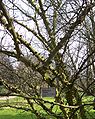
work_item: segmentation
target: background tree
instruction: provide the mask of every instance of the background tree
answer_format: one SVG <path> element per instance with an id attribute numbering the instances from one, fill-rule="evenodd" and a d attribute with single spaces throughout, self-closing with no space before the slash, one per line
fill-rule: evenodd
<path id="1" fill-rule="evenodd" d="M 22 0 L 18 2 L 17 0 L 12 1 L 8 0 L 6 1 L 0 0 L 0 31 L 2 35 L 0 37 L 2 45 L 2 49 L 0 49 L 0 53 L 2 53 L 10 57 L 13 57 L 17 62 L 21 64 L 23 63 L 22 67 L 18 67 L 19 72 L 12 72 L 16 75 L 14 84 L 10 85 L 7 81 L 7 79 L 5 83 L 7 88 L 18 95 L 25 98 L 29 105 L 28 110 L 32 111 L 38 118 L 45 119 L 35 108 L 33 101 L 39 105 L 44 109 L 46 113 L 58 119 L 63 119 L 61 118 L 68 119 L 78 119 L 80 114 L 81 119 L 87 119 L 85 112 L 86 111 L 84 107 L 86 104 L 82 105 L 82 99 L 85 93 L 84 86 L 82 86 L 83 81 L 88 83 L 86 89 L 89 89 L 92 81 L 93 76 L 89 77 L 88 76 L 89 71 L 92 70 L 93 74 L 92 66 L 94 69 L 95 61 L 90 61 L 93 59 L 95 52 L 94 46 L 91 48 L 90 42 L 94 45 L 94 42 L 92 42 L 90 40 L 88 36 L 91 36 L 90 32 L 87 32 L 87 21 L 89 21 L 89 24 L 94 22 L 90 22 L 91 14 L 94 8 L 95 4 L 94 0 L 90 1 L 85 1 L 77 0 L 79 1 L 71 0 L 73 1 L 65 0 L 48 0 L 44 1 L 40 0 L 36 1 L 28 0 L 24 1 Z M 36 89 L 37 86 L 32 83 L 34 79 L 35 79 L 34 83 L 37 83 L 35 78 L 33 74 L 37 74 L 37 76 L 42 79 L 36 79 L 40 81 L 45 83 L 50 87 L 55 87 L 57 91 L 56 97 L 55 98 L 56 102 L 52 102 L 46 101 L 40 96 Z M 60 108 L 61 112 L 60 113 L 52 111 L 56 104 Z M 35 91 L 35 96 L 31 95 L 30 89 Z M 79 91 L 80 88 L 82 89 L 83 93 L 82 96 Z M 50 103 L 50 108 L 45 104 Z M 29 72 L 32 72 L 32 78 Z M 27 109 L 23 107 L 20 108 L 27 110 Z M 34 63 L 33 59 L 37 59 Z M 33 56 L 30 58 L 26 56 Z M 81 86 L 82 87 L 77 83 L 80 82 Z M 21 86 L 25 86 L 25 91 L 23 87 Z M 94 105 L 91 103 L 87 105 Z M 21 70 L 24 68 L 22 72 Z M 77 84 L 79 88 L 77 88 Z M 93 20 L 94 21 L 94 17 Z M 23 72 L 23 76 L 22 75 Z"/>

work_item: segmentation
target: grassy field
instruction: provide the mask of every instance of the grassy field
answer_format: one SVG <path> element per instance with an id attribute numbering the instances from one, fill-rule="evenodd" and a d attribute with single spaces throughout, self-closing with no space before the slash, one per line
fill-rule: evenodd
<path id="1" fill-rule="evenodd" d="M 36 119 L 35 115 L 33 114 L 30 113 L 32 112 L 27 112 L 20 110 L 8 108 L 0 108 L 0 119 Z M 0 100 L 1 105 L 3 103 L 11 103 L 9 104 L 13 103 L 14 105 L 14 102 L 23 102 L 24 106 L 26 102 L 23 98 L 15 97 L 17 98 L 6 100 Z M 35 105 L 35 109 L 36 109 L 44 116 L 48 118 L 46 119 L 52 119 L 50 118 L 54 119 L 56 119 L 52 117 L 47 115 L 46 114 L 41 107 L 36 104 Z M 48 100 L 52 102 L 53 101 L 55 100 L 52 98 L 44 98 L 44 100 Z M 54 110 L 55 111 L 59 108 L 55 107 Z"/>
<path id="2" fill-rule="evenodd" d="M 30 112 L 19 111 L 15 109 L 1 109 L 0 112 L 0 119 L 36 119 L 35 115 L 30 113 Z M 53 117 L 49 116 L 45 115 L 47 116 L 44 115 L 46 114 L 42 113 L 43 117 L 44 116 L 48 119 L 56 119 Z"/>
<path id="3" fill-rule="evenodd" d="M 0 119 L 36 119 L 35 115 L 33 114 L 30 113 L 32 112 L 27 112 L 20 110 L 13 109 L 9 108 L 0 108 Z M 94 111 L 92 106 L 87 106 L 86 110 L 87 110 L 86 116 L 87 114 L 88 119 L 95 119 L 95 109 Z M 89 96 L 90 97 L 85 97 L 83 100 L 83 102 L 88 103 L 94 100 L 93 99 L 93 98 Z M 26 101 L 21 98 L 13 98 L 15 99 L 10 99 L 9 102 L 15 102 L 13 101 L 17 102 L 22 101 Z M 36 105 L 35 104 L 35 109 L 36 107 L 38 111 L 44 116 L 45 116 L 45 114 L 43 110 L 40 108 L 42 107 L 40 107 Z M 54 101 L 54 99 L 52 98 L 45 98 L 45 100 Z M 55 107 L 54 110 L 54 112 L 59 111 L 58 107 Z M 51 117 L 47 116 L 47 119 L 53 119 L 55 118 Z M 0 100 L 1 104 L 3 102 L 7 102 L 3 100 L 4 101 Z"/>
<path id="4" fill-rule="evenodd" d="M 32 115 L 29 113 L 21 111 L 18 111 L 14 109 L 1 109 L 0 112 L 0 119 L 35 119 L 34 115 L 32 113 Z"/>
<path id="5" fill-rule="evenodd" d="M 20 110 L 8 108 L 0 108 L 0 119 L 36 119 L 34 115 L 29 112 L 27 112 Z M 0 100 L 0 103 L 4 103 L 11 102 L 9 103 L 19 102 L 20 101 L 25 102 L 25 100 L 21 98 L 15 97 L 17 98 L 6 100 Z"/>

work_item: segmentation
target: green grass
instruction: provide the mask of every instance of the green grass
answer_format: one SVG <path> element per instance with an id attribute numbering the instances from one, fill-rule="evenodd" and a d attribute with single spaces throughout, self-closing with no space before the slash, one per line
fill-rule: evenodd
<path id="1" fill-rule="evenodd" d="M 33 114 L 30 113 L 32 112 L 27 112 L 20 110 L 13 109 L 9 108 L 1 108 L 0 111 L 0 119 L 36 119 L 35 115 Z M 88 118 L 89 119 L 95 119 L 95 110 L 93 110 L 93 106 L 88 106 L 85 108 L 87 112 L 86 114 Z M 56 118 L 46 115 L 45 111 L 43 111 L 43 109 L 39 106 L 36 104 L 35 105 L 35 110 L 36 108 L 38 112 L 39 111 L 42 115 L 43 116 L 47 117 L 47 119 L 54 119 Z M 85 96 L 83 99 L 83 103 L 87 103 L 92 102 L 94 98 L 91 96 Z M 18 102 L 22 102 L 20 101 L 25 102 L 26 102 L 24 99 L 17 97 L 13 99 L 10 99 L 9 102 L 11 103 Z M 53 110 L 55 113 L 59 113 L 60 111 L 61 110 L 57 107 L 59 106 L 54 106 Z M 53 102 L 54 100 L 54 98 L 44 98 L 42 99 L 47 100 Z M 47 104 L 45 105 L 48 107 L 51 105 Z M 4 101 L 0 101 L 2 103 L 3 102 L 7 102 L 3 100 Z"/>
<path id="2" fill-rule="evenodd" d="M 30 113 L 30 112 L 19 111 L 15 109 L 9 109 L 11 108 L 7 109 L 0 109 L 0 119 L 36 119 L 35 115 Z M 41 113 L 42 115 L 43 116 L 44 116 L 48 119 L 54 119 L 56 118 L 43 114 L 45 113 Z"/>
<path id="3" fill-rule="evenodd" d="M 8 108 L 1 108 L 0 111 L 0 119 L 36 119 L 36 118 L 34 114 L 31 114 L 31 112 L 27 112 L 19 110 Z M 18 97 L 15 98 L 7 100 L 0 100 L 0 103 L 8 103 L 12 104 L 13 103 L 14 105 L 14 102 L 24 102 L 24 103 L 27 101 L 22 98 Z M 35 104 L 35 110 L 36 108 L 38 112 L 39 111 L 42 115 L 43 116 L 44 116 L 48 119 L 52 119 L 50 118 L 54 119 L 56 118 L 46 115 L 45 111 L 39 106 L 40 105 Z M 47 101 L 53 102 L 54 100 L 54 98 L 50 98 L 46 97 L 48 98 L 42 98 L 45 100 L 49 100 Z M 54 107 L 54 113 L 57 109 L 58 110 L 57 106 Z M 49 104 L 46 104 L 47 107 L 49 107 Z"/>
<path id="4" fill-rule="evenodd" d="M 19 111 L 15 109 L 9 109 L 11 108 L 7 109 L 0 109 L 0 119 L 36 119 L 34 115 L 28 112 Z"/>

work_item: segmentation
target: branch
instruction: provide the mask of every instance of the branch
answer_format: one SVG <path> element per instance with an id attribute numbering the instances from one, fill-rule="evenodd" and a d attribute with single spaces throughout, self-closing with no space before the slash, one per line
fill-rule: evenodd
<path id="1" fill-rule="evenodd" d="M 0 20 L 2 24 L 3 24 L 6 29 L 7 27 L 7 29 L 11 34 L 13 37 L 12 41 L 13 40 L 14 41 L 15 49 L 17 53 L 17 55 L 18 59 L 21 54 L 21 51 L 19 47 L 19 42 L 17 38 L 17 35 L 15 31 L 15 28 L 14 28 L 12 19 L 8 13 L 3 2 L 1 0 L 0 2 L 0 10 L 2 10 L 2 15 L 0 12 L 0 17 L 1 19 Z M 5 17 L 6 18 L 6 22 L 5 19 L 2 18 Z M 4 15 L 4 16 L 3 17 L 3 15 Z"/>
<path id="2" fill-rule="evenodd" d="M 26 25 L 25 25 L 22 23 L 21 23 L 15 19 L 13 20 L 18 24 L 22 26 L 28 30 L 30 32 L 43 43 L 47 49 L 47 50 L 51 50 L 49 49 L 49 45 L 47 45 L 48 43 L 45 38 L 44 35 L 43 37 L 39 30 L 38 31 L 38 33 L 30 28 Z M 35 22 L 38 29 L 38 25 L 36 22 L 37 22 L 37 21 L 35 19 Z"/>
<path id="3" fill-rule="evenodd" d="M 4 107 L 8 107 L 17 109 L 27 111 L 31 111 L 31 112 L 33 111 L 29 108 L 22 107 L 20 106 L 15 106 L 5 103 L 0 103 L 0 108 Z M 18 104 L 22 104 L 22 102 L 18 103 Z M 15 104 L 17 105 L 17 103 Z M 24 103 L 25 105 L 25 102 Z M 12 104 L 13 104 L 13 103 L 12 102 Z"/>
<path id="4" fill-rule="evenodd" d="M 95 48 L 91 53 L 91 55 L 90 53 L 86 59 L 84 59 L 84 60 L 80 67 L 74 76 L 73 75 L 74 79 L 73 77 L 71 81 L 73 86 L 74 82 L 77 78 L 80 73 L 81 72 L 90 66 L 91 66 L 92 63 L 95 62 L 95 60 L 91 63 L 90 64 L 85 66 L 86 67 L 83 67 L 90 57 L 95 53 Z"/>
<path id="5" fill-rule="evenodd" d="M 68 31 L 63 38 L 59 39 L 61 40 L 55 48 L 50 54 L 47 60 L 44 65 L 47 66 L 49 65 L 52 59 L 63 46 L 66 42 L 69 38 L 70 40 L 71 35 L 74 31 L 76 27 L 84 21 L 86 16 L 88 13 L 92 8 L 93 6 L 94 8 L 95 4 L 91 4 L 93 5 L 87 5 L 80 15 L 79 16 L 74 23 L 71 24 Z"/>

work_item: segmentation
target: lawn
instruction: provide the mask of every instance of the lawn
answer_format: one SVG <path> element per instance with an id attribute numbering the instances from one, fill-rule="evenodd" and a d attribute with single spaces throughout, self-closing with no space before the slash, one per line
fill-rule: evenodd
<path id="1" fill-rule="evenodd" d="M 30 113 L 32 112 L 27 112 L 20 110 L 9 108 L 1 108 L 0 111 L 0 119 L 36 119 L 35 115 L 33 114 Z M 11 103 L 9 104 L 13 103 L 14 105 L 14 102 L 18 102 L 16 103 L 20 102 L 24 102 L 23 103 L 25 106 L 26 102 L 23 98 L 17 97 L 16 98 L 7 100 L 0 100 L 0 102 L 1 104 L 6 103 Z M 36 104 L 35 103 L 35 108 L 44 116 L 48 118 L 46 119 L 52 119 L 50 118 L 55 119 L 53 117 L 46 115 L 44 114 L 46 114 L 44 110 L 43 112 L 43 109 L 39 106 Z M 52 102 L 53 101 L 55 100 L 52 98 L 44 98 L 44 100 L 48 100 Z M 54 111 L 55 111 L 58 109 L 55 107 Z"/>
<path id="2" fill-rule="evenodd" d="M 27 112 L 20 110 L 8 108 L 1 108 L 0 111 L 0 119 L 36 119 L 35 115 L 33 114 L 30 113 L 32 112 Z M 87 114 L 88 119 L 95 119 L 95 109 L 94 111 L 92 106 L 87 106 L 86 110 L 87 110 L 86 116 Z M 83 101 L 83 102 L 88 103 L 91 101 L 93 101 L 93 97 L 88 96 L 84 98 Z M 45 116 L 45 112 L 43 111 L 41 107 L 35 104 L 35 109 L 36 107 L 38 111 L 44 116 Z M 11 102 L 15 102 L 14 101 L 16 102 L 23 101 L 27 102 L 21 98 L 17 98 L 19 97 L 12 99 L 8 100 Z M 45 100 L 54 101 L 54 99 L 52 98 L 44 98 Z M 55 107 L 54 109 L 54 113 L 55 112 L 59 111 L 58 107 Z M 47 116 L 46 115 L 47 119 L 52 119 L 50 118 L 55 119 L 53 117 Z M 1 102 L 7 102 L 5 101 L 0 101 Z"/>
<path id="3" fill-rule="evenodd" d="M 9 109 L 11 108 L 7 109 L 0 109 L 0 119 L 36 119 L 34 115 L 28 112 L 20 111 L 19 111 L 15 109 Z"/>
<path id="4" fill-rule="evenodd" d="M 30 113 L 30 112 L 19 111 L 15 109 L 9 109 L 11 108 L 7 109 L 0 109 L 0 119 L 36 119 L 35 115 Z M 42 113 L 43 117 L 44 116 L 48 119 L 56 119 L 53 117 L 49 116 L 45 115 L 47 116 L 44 115 L 46 114 Z"/>
<path id="5" fill-rule="evenodd" d="M 34 115 L 32 114 L 30 113 L 32 112 L 27 112 L 20 110 L 8 108 L 0 108 L 0 119 L 36 119 Z M 22 98 L 17 97 L 12 99 L 6 100 L 0 100 L 1 105 L 3 103 L 11 102 L 9 103 L 20 102 L 27 102 Z"/>

